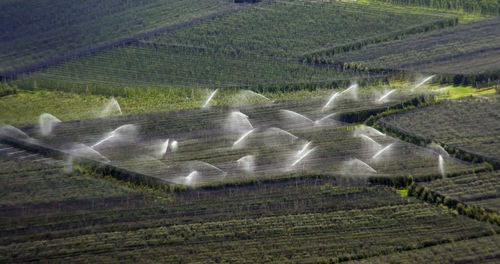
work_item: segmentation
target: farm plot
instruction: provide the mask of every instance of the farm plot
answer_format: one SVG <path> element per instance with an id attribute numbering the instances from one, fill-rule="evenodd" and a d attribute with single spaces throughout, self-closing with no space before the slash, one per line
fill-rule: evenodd
<path id="1" fill-rule="evenodd" d="M 500 156 L 499 148 L 500 140 L 498 133 L 500 126 L 498 121 L 500 117 L 499 95 L 491 95 L 484 97 L 472 97 L 456 100 L 445 101 L 436 105 L 382 118 L 377 122 L 382 126 L 398 134 L 405 135 L 429 142 L 434 141 L 439 142 L 449 148 L 454 148 L 453 153 L 455 151 L 465 159 L 482 161 L 480 160 L 485 160 L 497 167 L 500 162 L 499 158 Z M 458 153 L 461 151 L 465 153 Z"/>
<path id="2" fill-rule="evenodd" d="M 459 25 L 455 27 L 409 36 L 403 39 L 366 46 L 359 50 L 333 56 L 330 60 L 354 64 L 359 64 L 372 69 L 400 69 L 431 73 L 460 74 L 467 75 L 496 72 L 500 71 L 500 19 L 494 18 L 483 21 Z"/>
<path id="3" fill-rule="evenodd" d="M 236 5 L 224 0 L 190 1 L 177 0 L 159 1 L 155 0 L 127 1 L 122 0 L 102 1 L 95 0 L 89 1 L 31 1 L 23 0 L 21 1 L 6 1 L 0 4 L 0 9 L 6 11 L 0 18 L 1 30 L 0 49 L 2 53 L 0 57 L 0 72 L 13 70 L 39 63 L 58 57 L 70 57 L 80 52 L 88 50 L 105 45 L 110 45 L 114 42 L 133 37 L 138 34 L 197 19 L 208 15 L 233 9 Z"/>
<path id="4" fill-rule="evenodd" d="M 346 263 L 431 263 L 437 261 L 441 263 L 496 263 L 500 254 L 500 236 L 498 235 L 485 237 L 449 243 L 428 247 L 421 249 L 406 251 L 394 254 L 364 259 L 363 260 L 348 262 Z"/>
<path id="5" fill-rule="evenodd" d="M 325 87 L 338 86 L 338 82 L 345 83 L 348 79 L 368 77 L 368 73 L 357 73 L 349 71 L 339 71 L 334 67 L 319 68 L 300 63 L 298 58 L 303 54 L 321 49 L 328 49 L 348 43 L 370 39 L 403 34 L 424 28 L 430 25 L 446 23 L 455 19 L 446 14 L 416 14 L 384 6 L 337 3 L 318 3 L 295 1 L 283 2 L 265 1 L 247 9 L 153 38 L 142 40 L 132 45 L 115 49 L 87 58 L 77 60 L 45 70 L 24 78 L 31 87 L 36 80 L 38 86 L 46 89 L 75 90 L 87 91 L 89 86 L 97 84 L 104 86 L 99 89 L 106 91 L 105 86 L 158 86 L 179 85 L 197 87 L 256 87 L 265 86 L 300 89 L 320 86 Z"/>
<path id="6" fill-rule="evenodd" d="M 43 134 L 43 125 L 24 127 L 26 133 L 37 140 L 31 142 L 62 150 L 72 155 L 88 158 L 141 174 L 170 184 L 199 185 L 264 178 L 288 177 L 303 173 L 352 176 L 367 179 L 371 176 L 382 177 L 437 177 L 444 173 L 439 168 L 439 153 L 433 150 L 420 147 L 397 140 L 368 127 L 352 127 L 334 119 L 341 111 L 393 105 L 410 95 L 395 90 L 382 101 L 367 94 L 358 94 L 356 100 L 346 91 L 332 95 L 325 105 L 323 100 L 280 102 L 231 109 L 218 107 L 177 112 L 151 114 L 51 124 L 52 132 Z M 443 161 L 449 174 L 484 169 L 484 165 L 474 165 L 446 157 Z"/>
<path id="7" fill-rule="evenodd" d="M 80 217 L 71 221 L 69 215 L 60 215 L 59 224 L 54 226 L 47 223 L 38 224 L 38 232 L 31 235 L 21 228 L 2 235 L 1 255 L 3 260 L 20 262 L 41 259 L 50 259 L 58 262 L 70 258 L 74 260 L 113 261 L 131 260 L 159 262 L 174 262 L 178 261 L 205 262 L 215 259 L 238 262 L 285 261 L 305 261 L 309 262 L 350 260 L 379 255 L 384 252 L 400 251 L 492 234 L 498 227 L 452 214 L 444 209 L 402 197 L 387 187 L 340 186 L 332 179 L 305 179 L 292 181 L 206 190 L 196 190 L 172 194 L 171 200 L 163 206 L 154 206 L 149 208 L 109 211 L 106 218 L 101 211 L 85 214 L 86 222 Z"/>
<path id="8" fill-rule="evenodd" d="M 425 187 L 434 192 L 441 195 L 469 205 L 474 205 L 491 211 L 500 212 L 500 173 L 496 172 L 472 174 L 445 179 L 438 180 L 427 183 L 421 183 L 418 185 Z"/>

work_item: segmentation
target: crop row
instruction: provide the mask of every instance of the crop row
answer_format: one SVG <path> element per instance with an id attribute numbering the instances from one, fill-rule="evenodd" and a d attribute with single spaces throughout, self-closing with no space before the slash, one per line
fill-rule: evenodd
<path id="1" fill-rule="evenodd" d="M 396 131 L 396 133 L 422 139 L 429 143 L 434 141 L 438 142 L 451 151 L 451 155 L 457 153 L 460 157 L 467 160 L 482 161 L 487 161 L 491 163 L 495 166 L 499 165 L 498 157 L 500 156 L 499 149 L 500 139 L 497 132 L 499 128 L 498 120 L 500 117 L 498 95 L 491 95 L 484 98 L 468 98 L 457 100 L 447 101 L 428 107 L 385 117 L 378 121 L 381 125 Z"/>
<path id="2" fill-rule="evenodd" d="M 314 67 L 299 62 L 298 58 L 303 54 L 348 43 L 384 36 L 389 32 L 398 36 L 410 28 L 448 21 L 450 16 L 443 14 L 422 13 L 418 14 L 410 11 L 376 5 L 363 5 L 343 3 L 317 3 L 297 1 L 266 1 L 246 9 L 195 25 L 178 29 L 170 33 L 139 41 L 92 56 L 62 64 L 24 78 L 20 85 L 23 89 L 35 86 L 46 89 L 54 89 L 68 91 L 83 91 L 118 95 L 119 87 L 128 86 L 167 86 L 176 85 L 196 87 L 250 87 L 263 90 L 313 89 L 317 87 L 337 87 L 346 85 L 349 79 L 371 77 L 369 73 L 340 70 L 336 66 Z"/>
<path id="3" fill-rule="evenodd" d="M 359 261 L 347 262 L 350 263 L 419 263 L 430 263 L 435 262 L 438 258 L 440 263 L 495 263 L 500 255 L 500 238 L 499 234 L 494 236 L 491 236 L 452 242 L 424 248 L 376 257 L 364 259 Z"/>
<path id="4" fill-rule="evenodd" d="M 6 259 L 17 261 L 29 261 L 44 258 L 59 259 L 69 257 L 86 259 L 92 254 L 96 260 L 110 258 L 119 261 L 132 253 L 142 260 L 150 258 L 164 262 L 180 261 L 201 262 L 217 259 L 224 261 L 261 261 L 266 259 L 278 261 L 292 260 L 325 261 L 337 262 L 341 260 L 356 259 L 379 254 L 381 252 L 407 250 L 450 241 L 491 234 L 495 228 L 466 218 L 453 216 L 442 209 L 423 204 L 416 203 L 402 206 L 388 206 L 373 209 L 290 215 L 186 224 L 142 229 L 131 232 L 127 231 L 93 234 L 57 239 L 19 243 L 2 247 L 2 252 L 6 252 Z"/>
<path id="5" fill-rule="evenodd" d="M 433 32 L 429 32 L 407 37 L 403 39 L 371 45 L 359 50 L 333 56 L 323 61 L 339 62 L 344 64 L 344 68 L 356 68 L 409 70 L 443 74 L 442 81 L 469 84 L 488 82 L 488 79 L 498 79 L 498 69 L 499 47 L 500 19 L 495 18 L 473 23 L 462 24 L 452 28 L 448 28 Z"/>
<path id="6" fill-rule="evenodd" d="M 217 12 L 230 9 L 235 5 L 223 0 L 195 1 L 180 1 L 176 0 L 162 1 L 151 0 L 135 1 L 116 0 L 112 1 L 100 1 L 95 0 L 86 2 L 74 1 L 25 1 L 9 2 L 1 4 L 1 9 L 6 11 L 6 15 L 1 18 L 3 40 L 0 45 L 2 51 L 0 71 L 10 70 L 40 62 L 56 57 L 66 56 L 104 44 L 108 44 L 120 39 L 130 37 L 137 34 L 163 27 L 184 22 Z"/>
<path id="7" fill-rule="evenodd" d="M 497 202 L 499 201 L 500 179 L 500 174 L 497 172 L 492 172 L 490 173 L 485 173 L 465 175 L 451 178 L 434 181 L 427 183 L 420 183 L 420 185 L 429 189 L 437 193 L 450 198 L 466 204 L 476 205 L 492 211 L 500 212 L 500 206 Z"/>

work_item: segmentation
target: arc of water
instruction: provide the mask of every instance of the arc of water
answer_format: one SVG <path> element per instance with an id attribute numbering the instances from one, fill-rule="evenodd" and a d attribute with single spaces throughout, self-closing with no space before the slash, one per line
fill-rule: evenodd
<path id="1" fill-rule="evenodd" d="M 267 97 L 263 95 L 250 90 L 247 90 L 248 92 L 252 94 L 262 98 L 270 101 L 271 100 Z"/>
<path id="2" fill-rule="evenodd" d="M 360 137 L 365 139 L 377 145 L 377 147 L 381 147 L 381 145 L 370 137 L 364 134 L 360 135 Z"/>
<path id="3" fill-rule="evenodd" d="M 116 136 L 116 134 L 112 132 L 111 131 L 110 135 L 99 141 L 90 147 L 91 149 L 92 147 L 92 149 L 101 144 Z"/>
<path id="4" fill-rule="evenodd" d="M 167 139 L 162 145 L 161 152 L 161 156 L 164 156 L 166 153 L 168 149 L 169 145 L 169 139 Z"/>
<path id="5" fill-rule="evenodd" d="M 177 151 L 178 147 L 178 141 L 174 140 L 173 140 L 170 146 L 171 147 L 171 151 L 173 152 Z"/>
<path id="6" fill-rule="evenodd" d="M 358 84 L 355 83 L 355 84 L 350 85 L 347 89 L 341 92 L 341 94 L 347 93 L 354 89 L 358 88 Z"/>
<path id="7" fill-rule="evenodd" d="M 337 114 L 338 113 L 332 113 L 330 114 L 329 114 L 315 121 L 314 123 L 317 124 L 322 123 L 320 122 L 324 121 L 329 118 Z"/>
<path id="8" fill-rule="evenodd" d="M 39 121 L 40 131 L 43 136 L 48 136 L 52 131 L 54 122 L 55 123 L 60 123 L 61 121 L 56 117 L 48 113 L 44 113 L 39 116 Z"/>
<path id="9" fill-rule="evenodd" d="M 278 133 L 282 133 L 288 136 L 292 137 L 293 141 L 294 140 L 298 139 L 298 137 L 289 132 L 282 129 L 276 127 L 273 127 L 269 129 L 272 130 L 273 130 L 277 132 Z"/>
<path id="10" fill-rule="evenodd" d="M 396 91 L 396 89 L 392 89 L 392 90 L 388 92 L 382 96 L 377 100 L 377 102 L 381 102 L 385 99 L 390 95 Z"/>
<path id="11" fill-rule="evenodd" d="M 306 143 L 302 148 L 302 149 L 297 152 L 296 156 L 298 157 L 304 153 L 308 148 L 311 143 L 310 141 Z"/>
<path id="12" fill-rule="evenodd" d="M 192 185 L 195 179 L 199 177 L 199 172 L 197 170 L 193 170 L 193 171 L 189 173 L 189 175 L 184 178 L 184 180 L 185 184 L 190 185 Z"/>
<path id="13" fill-rule="evenodd" d="M 439 155 L 438 162 L 438 168 L 440 173 L 443 178 L 444 178 L 446 174 L 445 175 L 444 160 L 442 156 L 443 155 Z"/>
<path id="14" fill-rule="evenodd" d="M 337 92 L 333 94 L 329 99 L 325 105 L 323 106 L 322 111 L 326 110 L 335 99 L 335 98 L 339 96 L 339 93 Z"/>
<path id="15" fill-rule="evenodd" d="M 217 93 L 218 89 L 214 90 L 209 96 L 208 99 L 207 99 L 202 107 L 203 108 L 209 107 L 208 106 L 209 104 L 212 99 L 215 95 Z"/>
<path id="16" fill-rule="evenodd" d="M 435 75 L 431 75 L 431 76 L 425 78 L 413 88 L 412 87 L 412 91 L 418 88 L 426 83 L 431 80 L 431 79 L 435 77 Z"/>
<path id="17" fill-rule="evenodd" d="M 313 123 L 313 121 L 309 118 L 303 115 L 293 111 L 289 110 L 281 109 L 280 112 L 286 115 L 293 116 L 297 117 L 307 122 Z"/>
<path id="18" fill-rule="evenodd" d="M 233 143 L 233 147 L 237 145 L 241 142 L 252 133 L 253 133 L 255 129 L 253 129 L 245 133 L 238 139 Z"/>
<path id="19" fill-rule="evenodd" d="M 316 149 L 316 147 L 312 149 L 311 149 L 298 158 L 294 163 L 292 163 L 291 167 L 293 167 L 301 161 Z"/>
<path id="20" fill-rule="evenodd" d="M 391 148 L 394 143 L 391 144 L 378 151 L 372 158 L 372 159 L 376 159 L 379 156 L 384 152 Z"/>

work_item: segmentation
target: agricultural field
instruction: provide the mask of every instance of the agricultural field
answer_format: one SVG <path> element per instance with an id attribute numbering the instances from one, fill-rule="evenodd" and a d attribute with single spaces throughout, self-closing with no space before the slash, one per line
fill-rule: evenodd
<path id="1" fill-rule="evenodd" d="M 255 6 L 202 23 L 152 38 L 143 39 L 134 44 L 118 48 L 86 58 L 69 62 L 25 77 L 19 86 L 32 90 L 35 80 L 37 88 L 82 91 L 96 85 L 105 86 L 95 91 L 109 94 L 108 86 L 166 86 L 164 85 L 203 87 L 269 87 L 289 90 L 316 87 L 335 87 L 350 80 L 370 77 L 370 74 L 343 70 L 327 67 L 320 68 L 300 63 L 300 56 L 323 49 L 334 49 L 339 46 L 355 42 L 389 38 L 422 31 L 429 27 L 441 27 L 456 24 L 456 16 L 446 13 L 416 12 L 383 6 L 362 6 L 357 4 L 286 1 L 264 1 Z"/>
<path id="2" fill-rule="evenodd" d="M 173 193 L 168 198 L 145 207 L 137 207 L 137 199 L 130 198 L 129 204 L 90 211 L 84 213 L 63 207 L 60 214 L 46 213 L 34 215 L 11 210 L 10 219 L 4 220 L 0 250 L 3 262 L 19 262 L 49 259 L 54 262 L 89 260 L 100 262 L 132 260 L 154 262 L 205 262 L 217 259 L 221 261 L 305 261 L 309 262 L 326 261 L 340 261 L 378 255 L 382 252 L 397 252 L 480 236 L 490 236 L 498 227 L 452 214 L 445 209 L 432 206 L 413 199 L 404 198 L 388 187 L 345 186 L 349 182 L 342 182 L 332 178 L 307 179 L 209 190 L 196 190 Z"/>
<path id="3" fill-rule="evenodd" d="M 359 50 L 336 55 L 329 58 L 333 61 L 362 65 L 372 69 L 388 69 L 409 70 L 427 73 L 450 74 L 460 74 L 465 75 L 494 73 L 498 71 L 500 54 L 500 19 L 492 18 L 477 22 L 462 24 L 455 27 L 413 35 L 402 39 L 367 46 Z"/>
<path id="4" fill-rule="evenodd" d="M 500 254 L 500 238 L 499 234 L 494 236 L 482 237 L 481 238 L 466 240 L 428 247 L 426 248 L 381 256 L 377 257 L 369 258 L 358 261 L 346 262 L 347 263 L 417 263 L 429 263 L 434 261 L 438 258 L 441 263 L 496 263 Z"/>
<path id="5" fill-rule="evenodd" d="M 0 263 L 50 262 L 147 263 L 497 263 L 500 259 L 500 151 L 500 95 L 498 86 L 500 75 L 500 3 L 496 0 L 369 0 L 347 1 L 282 0 L 128 0 L 50 1 L 0 0 L 0 218 Z"/>
<path id="6" fill-rule="evenodd" d="M 119 43 L 128 38 L 133 38 L 155 30 L 160 30 L 169 26 L 185 23 L 206 16 L 231 10 L 237 7 L 229 1 L 221 0 L 194 1 L 174 0 L 163 1 L 153 0 L 131 1 L 122 0 L 100 1 L 96 0 L 88 1 L 35 1 L 21 0 L 19 1 L 3 1 L 0 5 L 0 10 L 9 10 L 0 17 L 0 34 L 1 38 L 0 45 L 0 71 L 2 76 L 8 76 L 9 71 L 15 74 L 17 70 L 37 64 L 42 65 L 48 63 L 56 58 L 69 58 L 77 55 L 81 52 L 106 46 L 113 47 L 115 42 Z"/>
<path id="7" fill-rule="evenodd" d="M 456 177 L 438 180 L 426 183 L 420 183 L 419 185 L 445 197 L 449 197 L 449 198 L 465 204 L 477 206 L 495 212 L 500 212 L 500 196 L 499 198 L 500 182 L 499 180 L 500 176 L 499 172 L 491 172 L 489 173 L 484 173 L 464 175 Z"/>
<path id="8" fill-rule="evenodd" d="M 492 95 L 471 97 L 454 100 L 444 101 L 438 104 L 428 107 L 385 117 L 378 121 L 380 125 L 400 135 L 408 135 L 429 142 L 434 141 L 444 145 L 447 148 L 454 148 L 453 153 L 462 151 L 461 155 L 465 158 L 471 160 L 484 160 L 498 166 L 500 154 L 499 149 L 500 139 L 498 135 L 500 114 L 499 107 L 499 97 L 497 93 Z"/>
<path id="9" fill-rule="evenodd" d="M 31 137 L 26 139 L 11 131 L 5 131 L 4 135 L 33 144 L 44 146 L 105 163 L 168 183 L 192 186 L 251 180 L 259 178 L 294 177 L 298 174 L 340 175 L 363 176 L 365 181 L 371 176 L 388 178 L 412 176 L 417 179 L 487 169 L 485 165 L 476 165 L 445 157 L 446 172 L 439 169 L 439 153 L 434 150 L 415 146 L 385 135 L 372 128 L 362 126 L 356 127 L 336 120 L 336 116 L 342 116 L 342 111 L 360 111 L 373 108 L 387 109 L 415 96 L 394 89 L 377 99 L 368 94 L 353 92 L 357 86 L 353 85 L 347 90 L 333 94 L 325 104 L 327 98 L 296 101 L 269 102 L 257 106 L 217 107 L 177 112 L 134 115 L 104 119 L 79 120 L 74 122 L 56 123 L 47 127 L 43 122 L 38 125 L 21 128 Z M 44 129 L 50 129 L 49 133 L 45 133 Z"/>

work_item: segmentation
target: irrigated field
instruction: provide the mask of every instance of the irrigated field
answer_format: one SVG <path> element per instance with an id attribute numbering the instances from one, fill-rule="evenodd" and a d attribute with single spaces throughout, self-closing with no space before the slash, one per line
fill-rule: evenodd
<path id="1" fill-rule="evenodd" d="M 107 45 L 113 46 L 113 42 L 119 42 L 139 34 L 194 20 L 212 14 L 226 11 L 236 7 L 231 1 L 219 0 L 194 1 L 176 0 L 159 1 L 155 0 L 129 1 L 125 0 L 57 1 L 48 0 L 38 1 L 22 0 L 18 1 L 3 1 L 0 5 L 0 10 L 5 10 L 0 18 L 0 51 L 0 72 L 11 71 L 36 64 L 45 63 L 56 58 L 75 56 L 79 52 L 86 51 Z"/>
<path id="2" fill-rule="evenodd" d="M 400 135 L 406 135 L 428 141 L 435 141 L 458 150 L 462 150 L 461 156 L 466 159 L 473 160 L 485 160 L 494 164 L 497 168 L 500 163 L 500 138 L 498 131 L 500 128 L 500 103 L 498 94 L 480 97 L 472 97 L 456 100 L 445 101 L 436 105 L 386 117 L 378 121 L 380 125 L 387 128 Z"/>
<path id="3" fill-rule="evenodd" d="M 335 61 L 362 65 L 371 69 L 399 69 L 430 73 L 464 74 L 497 73 L 500 66 L 500 19 L 496 18 L 478 22 L 459 25 L 455 27 L 414 35 L 398 40 L 367 46 L 359 50 L 333 56 L 330 60 Z"/>
<path id="4" fill-rule="evenodd" d="M 372 97 L 371 93 L 351 93 L 356 87 L 352 86 L 350 90 L 339 92 L 329 98 L 282 102 L 228 109 L 219 107 L 189 111 L 127 116 L 96 120 L 86 120 L 54 124 L 53 131 L 43 135 L 43 124 L 22 128 L 37 141 L 28 140 L 29 144 L 42 144 L 74 155 L 101 161 L 126 170 L 139 173 L 170 184 L 200 185 L 268 178 L 290 177 L 302 173 L 326 175 L 345 175 L 359 177 L 366 181 L 370 176 L 379 178 L 438 177 L 442 174 L 456 174 L 461 172 L 485 169 L 485 165 L 474 165 L 451 158 L 445 158 L 446 173 L 439 170 L 439 153 L 431 149 L 422 148 L 387 136 L 371 128 L 350 126 L 334 119 L 343 116 L 343 111 L 358 112 L 375 108 L 384 109 L 399 104 L 413 96 L 400 90 L 395 90 L 377 99 Z M 22 139 L 14 133 L 6 131 L 5 135 Z"/>
<path id="5" fill-rule="evenodd" d="M 115 49 L 92 57 L 70 62 L 26 77 L 26 82 L 22 87 L 33 88 L 35 79 L 39 88 L 84 91 L 96 84 L 101 85 L 100 91 L 109 93 L 108 86 L 155 86 L 178 85 L 200 87 L 231 87 L 264 86 L 286 90 L 308 88 L 338 86 L 339 82 L 343 84 L 350 79 L 367 77 L 367 73 L 357 73 L 349 71 L 339 71 L 335 68 L 319 68 L 299 63 L 299 57 L 304 54 L 324 49 L 331 49 L 354 42 L 364 42 L 374 39 L 394 38 L 396 36 L 422 31 L 429 27 L 440 27 L 454 24 L 457 20 L 448 14 L 414 13 L 395 8 L 341 3 L 318 3 L 293 1 L 287 2 L 264 1 L 247 9 L 153 38 L 140 41 L 131 45 Z"/>

